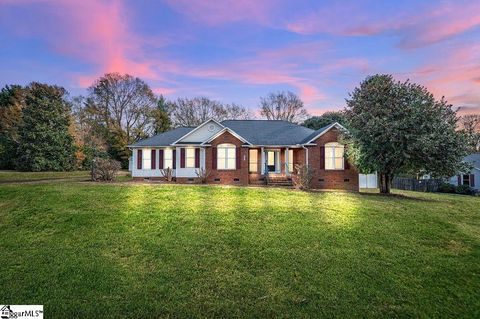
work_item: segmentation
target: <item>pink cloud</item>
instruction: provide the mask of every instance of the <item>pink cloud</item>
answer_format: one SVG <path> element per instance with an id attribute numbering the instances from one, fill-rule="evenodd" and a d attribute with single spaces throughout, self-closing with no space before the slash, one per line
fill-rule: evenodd
<path id="1" fill-rule="evenodd" d="M 285 28 L 290 31 L 301 34 L 329 34 L 349 36 L 369 36 L 379 34 L 387 34 L 400 37 L 400 48 L 415 48 L 442 41 L 472 29 L 480 25 L 480 2 L 475 0 L 449 2 L 451 1 L 434 2 L 433 7 L 420 3 L 416 6 L 396 12 L 388 13 L 381 11 L 370 10 L 366 11 L 365 5 L 358 2 L 347 4 L 335 4 L 323 7 L 312 13 L 308 14 L 286 24 Z M 360 14 L 352 14 L 353 11 Z M 389 17 L 385 18 L 387 13 Z"/>
<path id="2" fill-rule="evenodd" d="M 52 50 L 64 56 L 71 57 L 94 66 L 94 70 L 89 74 L 71 74 L 78 86 L 85 87 L 91 85 L 96 77 L 109 72 L 127 73 L 147 79 L 163 80 L 159 67 L 167 72 L 175 69 L 175 63 L 158 59 L 151 59 L 147 57 L 142 49 L 145 44 L 152 45 L 152 39 L 146 39 L 133 32 L 129 25 L 130 16 L 122 1 L 118 0 L 97 1 L 93 0 L 72 1 L 62 0 L 22 0 L 4 2 L 3 5 L 19 6 L 26 11 L 34 10 L 35 16 L 42 21 L 9 21 L 9 27 L 14 27 L 19 34 L 29 37 L 34 36 L 44 39 L 49 45 Z"/>

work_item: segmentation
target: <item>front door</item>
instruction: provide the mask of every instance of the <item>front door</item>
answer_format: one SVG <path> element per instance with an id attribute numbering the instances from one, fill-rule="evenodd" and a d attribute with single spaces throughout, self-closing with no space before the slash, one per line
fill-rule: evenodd
<path id="1" fill-rule="evenodd" d="M 278 151 L 266 151 L 267 157 L 267 169 L 269 173 L 277 172 L 278 170 Z"/>

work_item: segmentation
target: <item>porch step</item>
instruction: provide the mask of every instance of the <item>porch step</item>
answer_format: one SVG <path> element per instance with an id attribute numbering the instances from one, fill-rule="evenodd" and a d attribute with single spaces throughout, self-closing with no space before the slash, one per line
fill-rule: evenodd
<path id="1" fill-rule="evenodd" d="M 273 186 L 282 186 L 289 187 L 293 186 L 292 180 L 285 177 L 272 177 L 274 178 L 269 178 L 268 183 L 268 185 Z"/>

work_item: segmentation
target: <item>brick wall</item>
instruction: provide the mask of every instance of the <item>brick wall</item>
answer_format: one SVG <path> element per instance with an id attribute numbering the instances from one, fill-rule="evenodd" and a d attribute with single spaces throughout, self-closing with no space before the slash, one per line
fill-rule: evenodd
<path id="1" fill-rule="evenodd" d="M 330 142 L 337 142 L 339 137 L 339 131 L 335 128 L 333 128 L 313 142 L 318 145 L 309 147 L 308 148 L 309 165 L 315 170 L 314 177 L 312 181 L 312 187 L 319 189 L 335 189 L 358 190 L 359 181 L 358 180 L 358 170 L 350 163 L 350 169 L 342 170 L 330 170 L 320 169 L 320 147 Z"/>
<path id="2" fill-rule="evenodd" d="M 209 143 L 213 146 L 211 147 L 207 147 L 205 153 L 206 157 L 205 161 L 206 169 L 211 172 L 208 179 L 208 183 L 242 185 L 248 185 L 248 180 L 249 176 L 248 171 L 248 148 L 242 147 L 243 142 L 238 139 L 227 131 Z M 212 168 L 212 148 L 224 143 L 233 144 L 241 149 L 241 167 L 234 170 L 220 170 Z M 236 178 L 239 181 L 235 181 Z"/>

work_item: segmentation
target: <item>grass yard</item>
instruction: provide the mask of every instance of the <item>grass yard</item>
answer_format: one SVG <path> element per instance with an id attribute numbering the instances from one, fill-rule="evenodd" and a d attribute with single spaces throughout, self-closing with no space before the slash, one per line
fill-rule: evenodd
<path id="1" fill-rule="evenodd" d="M 480 199 L 466 196 L 397 192 L 398 196 L 333 192 L 309 193 L 278 189 L 192 186 L 163 186 L 126 183 L 112 185 L 95 183 L 52 182 L 39 184 L 0 184 L 0 219 L 1 277 L 0 301 L 7 304 L 44 304 L 46 318 L 235 317 L 440 317 L 471 318 L 480 316 Z"/>

